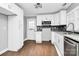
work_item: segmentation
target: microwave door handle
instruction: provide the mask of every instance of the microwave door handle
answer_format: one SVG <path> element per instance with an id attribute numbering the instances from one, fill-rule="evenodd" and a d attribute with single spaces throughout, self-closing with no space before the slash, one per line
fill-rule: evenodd
<path id="1" fill-rule="evenodd" d="M 69 44 L 70 45 L 74 46 L 75 48 L 75 45 L 65 40 L 65 42 Z"/>

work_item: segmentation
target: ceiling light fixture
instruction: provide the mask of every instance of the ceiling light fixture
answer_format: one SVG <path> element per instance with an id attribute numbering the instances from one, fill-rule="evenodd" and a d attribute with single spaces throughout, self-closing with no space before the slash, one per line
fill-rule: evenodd
<path id="1" fill-rule="evenodd" d="M 42 8 L 42 4 L 41 3 L 37 3 L 33 6 L 35 6 L 35 8 Z"/>

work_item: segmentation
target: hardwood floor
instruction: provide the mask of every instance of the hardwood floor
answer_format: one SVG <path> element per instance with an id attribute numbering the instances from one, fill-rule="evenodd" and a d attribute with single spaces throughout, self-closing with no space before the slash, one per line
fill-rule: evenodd
<path id="1" fill-rule="evenodd" d="M 51 44 L 51 42 L 46 42 L 40 43 L 38 44 L 34 42 L 36 41 L 27 40 L 29 41 L 25 41 L 24 44 L 24 45 L 18 52 L 8 51 L 2 54 L 1 56 L 58 56 L 58 55 L 54 46 L 54 45 Z"/>

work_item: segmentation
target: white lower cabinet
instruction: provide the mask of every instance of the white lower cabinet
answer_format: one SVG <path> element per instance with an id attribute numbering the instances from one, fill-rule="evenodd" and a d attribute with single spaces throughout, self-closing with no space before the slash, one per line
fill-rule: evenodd
<path id="1" fill-rule="evenodd" d="M 59 17 L 60 19 L 60 25 L 66 25 L 66 10 L 61 10 L 60 13 Z"/>
<path id="2" fill-rule="evenodd" d="M 60 51 L 61 55 L 64 55 L 64 36 L 59 34 L 58 35 L 58 47 Z"/>
<path id="3" fill-rule="evenodd" d="M 51 41 L 53 45 L 55 42 L 55 33 L 53 32 L 51 34 L 51 38 L 52 40 Z"/>
<path id="4" fill-rule="evenodd" d="M 42 41 L 41 34 L 43 33 L 39 32 L 36 32 L 36 43 L 42 43 Z"/>
<path id="5" fill-rule="evenodd" d="M 54 34 L 52 31 L 52 40 L 54 44 L 57 49 L 56 49 L 59 55 L 60 53 L 63 57 L 64 53 L 64 36 L 58 33 L 54 32 Z"/>

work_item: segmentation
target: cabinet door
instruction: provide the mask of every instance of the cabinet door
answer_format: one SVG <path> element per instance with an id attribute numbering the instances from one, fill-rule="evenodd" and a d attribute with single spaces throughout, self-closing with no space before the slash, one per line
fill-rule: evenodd
<path id="1" fill-rule="evenodd" d="M 55 24 L 60 25 L 60 14 L 58 12 L 56 16 L 56 21 L 57 23 Z"/>
<path id="2" fill-rule="evenodd" d="M 64 40 L 63 35 L 61 35 L 57 33 L 54 34 L 55 40 L 54 39 L 55 44 L 59 50 L 62 55 L 64 55 Z"/>
<path id="3" fill-rule="evenodd" d="M 51 25 L 54 25 L 54 19 L 53 15 L 50 15 L 49 20 L 51 21 Z"/>
<path id="4" fill-rule="evenodd" d="M 54 22 L 53 15 L 44 15 L 44 17 L 43 21 L 51 21 L 51 24 L 54 25 Z"/>
<path id="5" fill-rule="evenodd" d="M 66 12 L 67 11 L 63 10 L 61 11 L 60 12 L 60 16 L 59 14 L 60 18 L 60 25 L 66 25 Z"/>
<path id="6" fill-rule="evenodd" d="M 54 21 L 54 25 L 56 25 L 56 17 L 54 13 L 53 17 Z"/>
<path id="7" fill-rule="evenodd" d="M 46 15 L 42 15 L 42 21 L 48 21 L 48 16 Z"/>
<path id="8" fill-rule="evenodd" d="M 64 39 L 63 35 L 60 35 L 59 33 L 58 38 L 58 47 L 62 55 L 64 55 Z"/>
<path id="9" fill-rule="evenodd" d="M 54 25 L 59 25 L 59 21 L 60 21 L 59 17 L 59 13 L 53 15 L 54 19 Z"/>
<path id="10" fill-rule="evenodd" d="M 42 15 L 41 18 L 42 16 L 42 21 L 51 21 L 52 19 L 52 15 Z"/>
<path id="11" fill-rule="evenodd" d="M 56 33 L 57 37 L 56 41 L 57 39 L 57 46 L 59 50 L 60 48 L 60 39 L 59 34 Z"/>
<path id="12" fill-rule="evenodd" d="M 52 33 L 52 37 L 51 35 L 52 43 L 52 44 L 55 43 L 55 35 L 53 31 Z"/>
<path id="13" fill-rule="evenodd" d="M 51 40 L 51 32 L 50 28 L 43 28 L 42 31 L 42 41 L 47 41 Z"/>
<path id="14" fill-rule="evenodd" d="M 54 43 L 57 47 L 58 43 L 58 37 L 56 33 L 54 33 L 55 41 L 54 39 Z"/>
<path id="15" fill-rule="evenodd" d="M 41 43 L 42 42 L 41 37 L 41 32 L 36 32 L 36 43 Z"/>
<path id="16" fill-rule="evenodd" d="M 42 16 L 37 16 L 37 26 L 41 26 L 42 24 Z"/>

